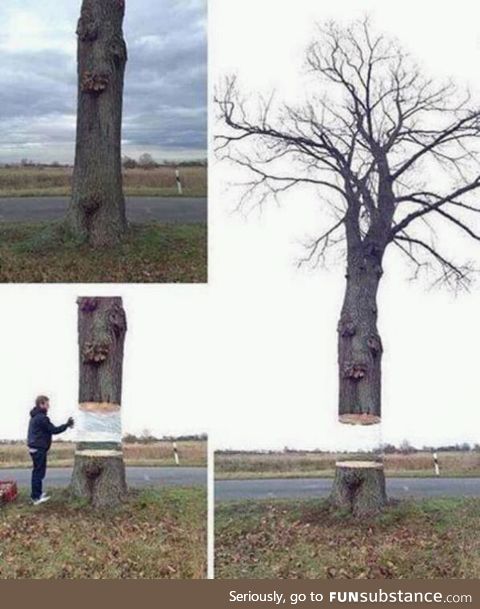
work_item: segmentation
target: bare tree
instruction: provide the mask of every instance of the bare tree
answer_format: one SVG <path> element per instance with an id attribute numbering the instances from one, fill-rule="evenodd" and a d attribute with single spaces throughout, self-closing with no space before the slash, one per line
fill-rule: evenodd
<path id="1" fill-rule="evenodd" d="M 424 270 L 435 272 L 435 281 L 459 287 L 468 285 L 473 265 L 454 261 L 450 242 L 441 237 L 445 226 L 471 238 L 480 240 L 475 228 L 480 206 L 473 194 L 480 186 L 479 144 L 480 107 L 471 105 L 469 93 L 462 94 L 451 82 L 440 84 L 426 77 L 395 40 L 374 34 L 368 19 L 343 28 L 332 22 L 319 28 L 318 38 L 309 46 L 306 56 L 309 80 L 304 103 L 278 106 L 272 96 L 254 108 L 241 97 L 235 78 L 230 78 L 215 98 L 223 128 L 216 138 L 216 153 L 250 172 L 238 206 L 248 208 L 303 185 L 316 187 L 334 218 L 330 226 L 309 244 L 304 262 L 319 263 L 333 247 L 342 247 L 346 266 L 346 290 L 338 327 L 339 417 L 344 424 L 379 424 L 381 415 L 381 376 L 382 344 L 377 327 L 377 294 L 382 276 L 384 255 L 391 244 L 413 265 L 415 276 Z M 380 509 L 385 501 L 383 468 L 360 461 L 338 469 L 332 500 L 359 513 L 370 513 Z"/>
<path id="2" fill-rule="evenodd" d="M 78 101 L 76 147 L 72 196 L 67 217 L 67 224 L 74 235 L 89 241 L 93 246 L 109 246 L 120 242 L 127 229 L 124 194 L 122 184 L 121 145 L 121 133 L 124 75 L 127 58 L 127 51 L 122 28 L 125 9 L 125 0 L 83 0 L 77 29 L 78 43 Z"/>

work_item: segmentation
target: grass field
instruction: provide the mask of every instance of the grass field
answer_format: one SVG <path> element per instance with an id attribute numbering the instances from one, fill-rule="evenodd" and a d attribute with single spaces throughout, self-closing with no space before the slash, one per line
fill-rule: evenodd
<path id="1" fill-rule="evenodd" d="M 123 448 L 126 465 L 137 466 L 171 466 L 175 464 L 172 443 L 164 441 L 148 444 L 124 444 Z M 186 441 L 177 443 L 177 447 L 181 466 L 207 466 L 207 441 Z M 31 460 L 24 444 L 0 444 L 0 468 L 23 467 L 31 467 Z M 73 465 L 75 443 L 53 442 L 49 455 L 49 467 L 67 467 Z"/>
<path id="2" fill-rule="evenodd" d="M 307 501 L 247 502 L 218 505 L 216 511 L 216 577 L 222 579 L 461 579 L 480 579 L 480 500 L 455 498 L 393 503 L 381 517 L 369 520 L 356 520 L 349 516 L 331 510 L 326 501 Z"/>
<path id="3" fill-rule="evenodd" d="M 0 579 L 200 579 L 206 577 L 206 492 L 195 487 L 131 493 L 126 503 L 116 510 L 95 511 L 79 503 L 70 502 L 65 491 L 54 491 L 50 503 L 34 508 L 23 494 L 16 502 L 0 508 Z"/>
<path id="4" fill-rule="evenodd" d="M 301 451 L 295 452 L 290 451 L 274 453 L 233 452 L 220 452 L 215 454 L 215 474 L 217 479 L 323 477 L 330 477 L 334 475 L 335 462 L 338 455 L 326 453 Z M 386 475 L 397 476 L 433 476 L 434 470 L 432 454 L 428 452 L 420 452 L 409 454 L 385 454 L 385 467 Z M 438 453 L 439 464 L 442 475 L 455 477 L 473 477 L 480 476 L 480 452 L 476 451 L 469 452 L 442 452 Z"/>
<path id="5" fill-rule="evenodd" d="M 43 196 L 69 196 L 71 189 L 72 168 L 57 167 L 12 167 L 8 168 L 0 167 L 0 197 Z M 124 170 L 124 189 L 127 196 L 178 196 L 175 175 L 175 167 L 160 167 L 148 170 L 140 169 L 130 169 Z M 207 193 L 207 168 L 202 166 L 196 167 L 185 167 L 179 169 L 183 188 L 183 195 L 189 197 L 205 197 Z"/>
<path id="6" fill-rule="evenodd" d="M 207 227 L 200 225 L 163 225 L 156 223 L 132 226 L 124 242 L 119 246 L 102 250 L 94 249 L 67 239 L 56 224 L 0 224 L 0 283 L 46 283 L 50 282 L 75 283 L 107 282 L 122 283 L 203 283 L 207 281 Z"/>

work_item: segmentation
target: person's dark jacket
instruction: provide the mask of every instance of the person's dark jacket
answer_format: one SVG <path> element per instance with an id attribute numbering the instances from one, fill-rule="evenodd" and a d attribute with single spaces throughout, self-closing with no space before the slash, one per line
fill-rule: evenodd
<path id="1" fill-rule="evenodd" d="M 54 435 L 62 433 L 68 429 L 69 425 L 68 423 L 58 426 L 54 426 L 51 422 L 46 412 L 37 406 L 30 411 L 30 419 L 28 431 L 28 438 L 27 442 L 29 448 L 49 450 L 52 442 L 52 435 Z"/>

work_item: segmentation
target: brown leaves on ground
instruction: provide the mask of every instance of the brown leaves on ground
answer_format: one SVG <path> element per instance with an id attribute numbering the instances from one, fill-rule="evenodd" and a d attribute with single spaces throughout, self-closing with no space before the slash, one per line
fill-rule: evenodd
<path id="1" fill-rule="evenodd" d="M 331 510 L 326 502 L 250 502 L 218 506 L 216 520 L 216 576 L 224 579 L 239 578 L 322 579 L 397 579 L 480 578 L 480 544 L 477 533 L 480 523 L 480 501 L 476 499 L 439 499 L 437 500 L 400 502 L 390 506 L 382 516 L 368 521 L 361 521 Z"/>
<path id="2" fill-rule="evenodd" d="M 120 246 L 104 249 L 96 249 L 64 239 L 54 225 L 0 224 L 0 283 L 89 283 L 93 282 L 132 283 L 202 283 L 207 281 L 207 228 L 203 225 L 166 225 L 153 223 L 132 226 L 126 239 Z"/>
<path id="3" fill-rule="evenodd" d="M 148 491 L 131 496 L 125 505 L 114 511 L 95 511 L 88 507 L 70 503 L 65 494 L 54 493 L 54 498 L 49 504 L 33 507 L 25 499 L 0 510 L 0 579 L 22 578 L 35 579 L 162 579 L 198 579 L 206 577 L 206 495 L 203 489 L 192 489 Z"/>

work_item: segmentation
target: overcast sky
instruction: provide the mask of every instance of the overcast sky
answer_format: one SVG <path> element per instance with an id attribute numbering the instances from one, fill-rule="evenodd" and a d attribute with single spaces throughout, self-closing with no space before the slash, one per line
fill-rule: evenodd
<path id="1" fill-rule="evenodd" d="M 229 185 L 240 177 L 228 164 L 215 163 L 210 172 L 215 186 L 211 196 L 213 252 L 209 276 L 217 299 L 221 358 L 216 369 L 217 383 L 223 386 L 225 416 L 217 417 L 216 446 L 223 448 L 353 448 L 357 445 L 372 445 L 378 441 L 399 443 L 406 439 L 418 446 L 480 441 L 480 379 L 478 369 L 480 286 L 477 282 L 469 294 L 454 295 L 443 290 L 429 290 L 426 282 L 408 282 L 411 271 L 393 252 L 388 253 L 379 298 L 379 329 L 384 343 L 383 372 L 383 425 L 365 429 L 337 424 L 337 326 L 345 285 L 343 264 L 332 265 L 329 269 L 298 270 L 295 263 L 304 253 L 301 242 L 317 235 L 329 220 L 321 193 L 311 189 L 298 190 L 283 199 L 279 208 L 273 202 L 260 214 L 254 211 L 246 219 L 233 212 L 240 194 Z M 305 49 L 315 32 L 314 23 L 332 19 L 345 23 L 369 13 L 376 29 L 398 38 L 433 78 L 453 78 L 460 84 L 469 84 L 478 95 L 478 67 L 480 63 L 479 4 L 471 3 L 442 3 L 430 0 L 395 3 L 378 0 L 299 0 L 294 2 L 210 1 L 210 48 L 212 79 L 216 83 L 226 74 L 236 73 L 245 96 L 250 100 L 259 91 L 268 96 L 273 88 L 279 100 L 297 101 L 303 94 Z M 455 228 L 444 235 L 447 245 L 455 248 L 457 260 L 480 260 L 479 243 L 460 237 Z"/>
<path id="2" fill-rule="evenodd" d="M 137 158 L 142 152 L 150 152 L 158 160 L 169 158 L 202 158 L 206 156 L 207 55 L 206 30 L 206 0 L 128 0 L 124 29 L 129 51 L 126 79 L 124 111 L 123 153 Z M 82 0 L 2 0 L 0 4 L 0 162 L 17 162 L 23 158 L 39 161 L 73 162 L 76 113 L 76 27 Z"/>

